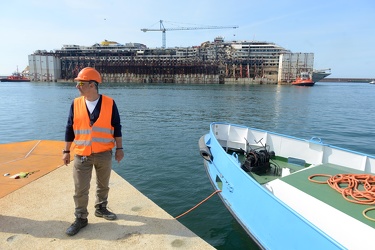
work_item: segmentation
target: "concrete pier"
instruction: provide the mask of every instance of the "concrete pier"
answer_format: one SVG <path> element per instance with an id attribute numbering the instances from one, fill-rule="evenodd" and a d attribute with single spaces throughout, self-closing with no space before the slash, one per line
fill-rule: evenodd
<path id="1" fill-rule="evenodd" d="M 64 142 L 48 141 L 34 141 L 30 142 L 0 145 L 1 154 L 0 158 L 1 184 L 1 190 L 15 187 L 0 199 L 0 249 L 143 249 L 215 249 L 206 242 L 200 238 L 142 194 L 121 177 L 113 171 L 111 176 L 108 208 L 118 215 L 118 219 L 114 221 L 108 221 L 94 216 L 95 184 L 95 172 L 91 183 L 89 207 L 89 225 L 81 230 L 77 235 L 71 237 L 66 235 L 65 231 L 74 220 L 73 184 L 72 175 L 72 163 L 67 166 L 61 166 L 61 150 Z M 39 168 L 39 171 L 26 178 L 16 179 L 8 178 L 17 171 L 31 171 Z M 49 164 L 56 166 L 51 170 L 45 171 L 43 163 L 47 158 Z M 6 172 L 13 172 L 8 176 L 2 176 Z M 14 154 L 14 160 L 9 158 L 9 154 Z M 23 152 L 15 154 L 18 148 Z M 25 185 L 20 185 L 22 181 L 26 181 Z M 52 157 L 56 162 L 52 163 Z"/>

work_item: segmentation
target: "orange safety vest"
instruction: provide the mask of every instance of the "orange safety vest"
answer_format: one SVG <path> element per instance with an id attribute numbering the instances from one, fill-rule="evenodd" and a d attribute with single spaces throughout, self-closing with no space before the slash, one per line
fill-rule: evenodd
<path id="1" fill-rule="evenodd" d="M 90 127 L 90 121 L 84 97 L 75 98 L 74 103 L 74 109 L 73 128 L 75 135 L 74 141 L 75 145 L 74 150 L 75 154 L 82 156 L 88 156 L 94 153 L 98 153 L 111 150 L 115 146 L 114 133 L 114 129 L 111 124 L 112 116 L 113 99 L 109 97 L 102 95 L 102 99 L 101 110 L 98 118 L 96 122 Z"/>

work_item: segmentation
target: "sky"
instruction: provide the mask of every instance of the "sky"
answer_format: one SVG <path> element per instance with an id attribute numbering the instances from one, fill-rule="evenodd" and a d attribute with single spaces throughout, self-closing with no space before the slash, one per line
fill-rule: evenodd
<path id="1" fill-rule="evenodd" d="M 61 49 L 63 45 L 77 45 L 90 46 L 106 39 L 123 44 L 131 42 L 141 43 L 151 48 L 162 47 L 162 32 L 158 31 L 141 32 L 142 28 L 159 29 L 159 21 L 163 20 L 165 28 L 221 26 L 240 26 L 236 29 L 227 28 L 217 29 L 177 30 L 166 32 L 166 47 L 184 46 L 182 47 L 196 46 L 206 41 L 213 41 L 216 36 L 223 36 L 225 41 L 262 41 L 271 42 L 295 52 L 314 53 L 314 69 L 331 69 L 331 77 L 356 78 L 375 78 L 375 0 L 309 0 L 238 0 L 233 1 L 211 0 L 160 0 L 156 1 L 148 0 L 39 0 L 13 0 L 1 2 L 0 29 L 0 76 L 12 74 L 18 68 L 21 72 L 28 64 L 28 56 L 38 50 L 52 50 Z"/>

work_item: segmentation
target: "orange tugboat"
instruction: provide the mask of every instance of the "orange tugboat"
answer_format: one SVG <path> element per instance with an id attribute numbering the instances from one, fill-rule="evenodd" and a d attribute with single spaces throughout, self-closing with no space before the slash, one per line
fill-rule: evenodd
<path id="1" fill-rule="evenodd" d="M 307 72 L 301 72 L 299 77 L 297 77 L 295 81 L 292 82 L 292 85 L 297 86 L 313 86 L 315 83 L 310 76 L 311 75 Z"/>
<path id="2" fill-rule="evenodd" d="M 12 75 L 5 78 L 0 78 L 0 82 L 30 82 L 30 79 L 29 79 L 25 77 L 20 73 L 18 72 L 18 68 L 17 66 L 17 71 L 12 74 Z"/>

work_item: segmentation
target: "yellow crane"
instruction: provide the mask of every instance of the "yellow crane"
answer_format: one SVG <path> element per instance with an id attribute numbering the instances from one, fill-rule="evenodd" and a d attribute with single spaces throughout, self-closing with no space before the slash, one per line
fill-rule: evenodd
<path id="1" fill-rule="evenodd" d="M 189 30 L 208 29 L 218 29 L 231 28 L 235 29 L 239 27 L 237 26 L 214 26 L 190 27 L 183 27 L 169 28 L 165 28 L 162 20 L 159 21 L 160 25 L 160 28 L 158 29 L 152 29 L 144 28 L 140 30 L 144 32 L 151 31 L 161 31 L 162 33 L 162 48 L 166 48 L 166 31 L 185 30 Z"/>

